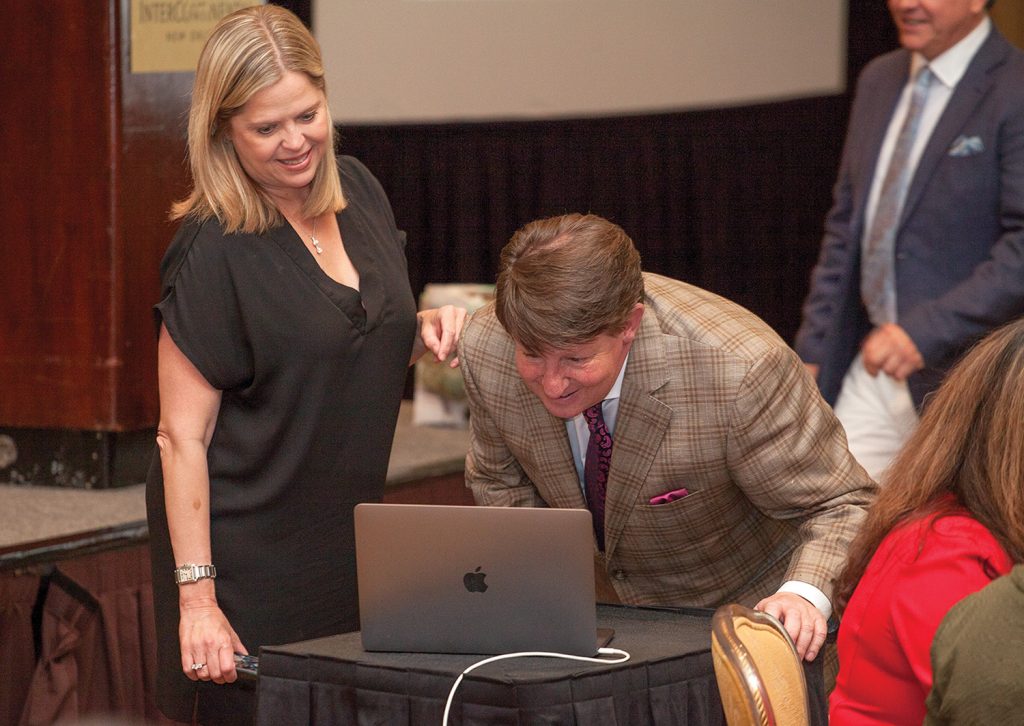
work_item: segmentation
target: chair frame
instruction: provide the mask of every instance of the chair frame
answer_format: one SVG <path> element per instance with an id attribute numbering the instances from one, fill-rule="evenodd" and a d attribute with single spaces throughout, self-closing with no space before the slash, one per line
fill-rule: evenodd
<path id="1" fill-rule="evenodd" d="M 735 673 L 739 675 L 745 683 L 742 694 L 749 712 L 760 726 L 788 726 L 778 722 L 762 677 L 748 650 L 735 631 L 735 619 L 739 617 L 748 619 L 755 624 L 768 626 L 782 636 L 799 662 L 794 643 L 786 630 L 779 620 L 766 612 L 754 610 L 735 603 L 729 603 L 718 608 L 712 617 L 712 652 L 725 660 Z M 802 667 L 799 667 L 799 676 L 803 692 L 807 694 L 807 686 Z M 804 705 L 807 723 L 810 723 L 809 708 L 805 697 Z"/>

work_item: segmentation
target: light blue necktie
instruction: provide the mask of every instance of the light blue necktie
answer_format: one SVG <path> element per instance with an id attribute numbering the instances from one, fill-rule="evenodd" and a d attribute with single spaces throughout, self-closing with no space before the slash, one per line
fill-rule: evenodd
<path id="1" fill-rule="evenodd" d="M 911 178 L 909 159 L 933 75 L 928 67 L 924 66 L 919 70 L 913 86 L 910 104 L 899 133 L 879 195 L 872 224 L 866 239 L 861 272 L 861 295 L 873 326 L 896 321 L 896 309 L 894 244 L 902 210 Z"/>

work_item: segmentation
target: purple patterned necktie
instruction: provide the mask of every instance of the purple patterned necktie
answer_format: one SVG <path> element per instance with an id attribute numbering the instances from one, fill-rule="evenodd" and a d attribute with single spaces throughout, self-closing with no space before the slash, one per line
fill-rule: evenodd
<path id="1" fill-rule="evenodd" d="M 584 411 L 584 416 L 590 431 L 590 436 L 584 461 L 584 484 L 588 507 L 592 513 L 594 529 L 599 551 L 604 551 L 604 519 L 606 490 L 613 442 L 602 415 L 602 407 L 599 403 Z"/>

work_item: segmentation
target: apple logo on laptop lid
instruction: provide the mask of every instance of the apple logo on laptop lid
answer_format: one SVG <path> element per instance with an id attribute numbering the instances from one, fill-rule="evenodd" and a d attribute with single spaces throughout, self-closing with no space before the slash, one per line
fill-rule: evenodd
<path id="1" fill-rule="evenodd" d="M 470 592 L 478 592 L 483 593 L 489 588 L 485 581 L 486 573 L 481 571 L 482 566 L 478 566 L 474 571 L 465 573 L 463 580 L 465 588 Z"/>

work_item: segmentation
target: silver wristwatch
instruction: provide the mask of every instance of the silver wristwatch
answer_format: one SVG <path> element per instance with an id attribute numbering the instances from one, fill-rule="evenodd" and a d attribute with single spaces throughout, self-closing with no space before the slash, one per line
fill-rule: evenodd
<path id="1" fill-rule="evenodd" d="M 174 570 L 174 574 L 175 582 L 180 585 L 185 584 L 194 583 L 201 579 L 209 578 L 212 579 L 217 577 L 216 569 L 214 565 L 198 565 L 190 563 L 186 563 Z"/>

